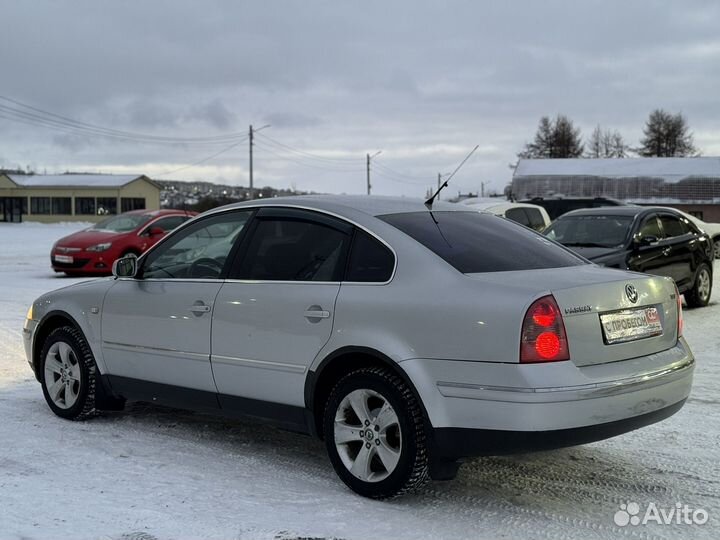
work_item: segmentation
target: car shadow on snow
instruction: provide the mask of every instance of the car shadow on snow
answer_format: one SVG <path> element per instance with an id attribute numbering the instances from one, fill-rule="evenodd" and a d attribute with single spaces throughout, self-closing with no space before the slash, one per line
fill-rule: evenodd
<path id="1" fill-rule="evenodd" d="M 510 456 L 476 458 L 465 463 L 454 482 L 430 482 L 422 491 L 386 503 L 426 517 L 435 515 L 444 520 L 443 514 L 451 504 L 454 512 L 471 519 L 488 518 L 487 511 L 496 511 L 499 520 L 509 514 L 519 521 L 540 519 L 566 523 L 570 520 L 593 527 L 599 524 L 613 528 L 612 516 L 622 502 L 630 501 L 666 503 L 671 506 L 683 497 L 674 481 L 672 463 L 654 456 L 643 458 L 639 452 L 629 452 L 603 442 L 578 447 Z M 225 452 L 229 455 L 247 453 L 267 464 L 268 474 L 276 474 L 278 465 L 289 465 L 288 472 L 317 483 L 336 486 L 339 503 L 357 504 L 357 496 L 346 490 L 335 476 L 321 441 L 304 435 L 288 432 L 263 424 L 184 411 L 142 403 L 131 403 L 123 413 L 104 413 L 99 422 L 115 423 L 115 433 L 126 423 L 134 429 L 145 429 L 211 446 L 214 452 Z"/>

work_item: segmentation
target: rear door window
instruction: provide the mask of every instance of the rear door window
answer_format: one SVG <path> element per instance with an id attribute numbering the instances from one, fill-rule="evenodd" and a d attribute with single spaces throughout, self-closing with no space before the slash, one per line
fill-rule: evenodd
<path id="1" fill-rule="evenodd" d="M 532 226 L 531 225 L 528 216 L 523 208 L 520 207 L 516 208 L 511 208 L 505 211 L 505 216 L 507 218 L 528 227 Z"/>
<path id="2" fill-rule="evenodd" d="M 334 227 L 328 218 L 324 218 L 320 221 L 315 220 L 312 213 L 300 211 L 282 211 L 273 216 L 268 209 L 264 213 L 261 209 L 256 219 L 256 225 L 252 231 L 238 269 L 231 277 L 239 279 L 282 281 L 340 281 L 344 270 L 350 238 L 350 227 Z"/>
<path id="3" fill-rule="evenodd" d="M 546 226 L 545 222 L 541 213 L 538 209 L 534 208 L 529 208 L 525 207 L 524 210 L 528 217 L 531 228 L 537 231 L 542 231 Z"/>
<path id="4" fill-rule="evenodd" d="M 660 219 L 664 233 L 666 238 L 672 238 L 682 236 L 689 232 L 683 225 L 679 218 L 675 216 L 667 214 L 660 215 Z"/>
<path id="5" fill-rule="evenodd" d="M 432 212 L 428 211 L 385 215 L 379 218 L 402 231 L 439 256 L 462 273 L 492 272 L 565 267 L 587 264 L 585 260 L 542 236 L 505 219 L 479 212 Z"/>

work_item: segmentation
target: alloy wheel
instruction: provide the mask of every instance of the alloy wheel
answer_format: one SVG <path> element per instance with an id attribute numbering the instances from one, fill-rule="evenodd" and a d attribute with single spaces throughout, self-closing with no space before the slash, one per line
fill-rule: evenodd
<path id="1" fill-rule="evenodd" d="M 81 381 L 81 371 L 78 359 L 71 346 L 61 340 L 51 346 L 45 358 L 44 370 L 45 384 L 50 398 L 57 407 L 63 409 L 68 409 L 76 403 L 79 397 Z"/>
<path id="2" fill-rule="evenodd" d="M 696 286 L 698 295 L 703 302 L 707 301 L 710 294 L 711 287 L 710 274 L 706 268 L 702 268 L 698 274 Z"/>
<path id="3" fill-rule="evenodd" d="M 337 451 L 344 465 L 353 476 L 365 482 L 379 482 L 390 476 L 397 466 L 400 459 L 402 444 L 402 434 L 397 413 L 387 399 L 379 393 L 368 389 L 359 389 L 351 392 L 342 400 L 336 412 L 334 424 L 334 440 Z"/>

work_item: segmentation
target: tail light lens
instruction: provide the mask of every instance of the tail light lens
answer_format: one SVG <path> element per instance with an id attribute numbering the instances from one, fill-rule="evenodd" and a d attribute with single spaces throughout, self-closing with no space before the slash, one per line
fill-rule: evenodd
<path id="1" fill-rule="evenodd" d="M 677 305 L 677 312 L 678 322 L 677 335 L 679 339 L 683 334 L 683 320 L 682 303 L 682 299 L 676 284 L 675 286 Z"/>
<path id="2" fill-rule="evenodd" d="M 549 295 L 539 299 L 532 304 L 528 310 L 523 321 L 521 334 L 520 363 L 531 363 L 570 360 L 567 339 L 561 313 L 553 296 Z"/>

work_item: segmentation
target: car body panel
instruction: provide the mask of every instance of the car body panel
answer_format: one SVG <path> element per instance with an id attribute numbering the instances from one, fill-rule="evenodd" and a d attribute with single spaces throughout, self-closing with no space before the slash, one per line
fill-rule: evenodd
<path id="1" fill-rule="evenodd" d="M 304 406 L 304 381 L 311 363 L 331 336 L 335 311 L 335 303 L 340 287 L 340 283 L 293 283 L 228 280 L 222 287 L 215 303 L 212 334 L 212 367 L 218 390 L 221 394 L 268 400 L 279 403 Z M 316 313 L 319 317 L 310 317 Z"/>
<path id="2" fill-rule="evenodd" d="M 218 281 L 148 280 L 118 279 L 110 288 L 105 297 L 102 315 L 102 350 L 108 372 L 119 376 L 168 384 L 199 390 L 216 391 L 210 364 L 210 335 L 213 304 L 222 284 Z M 209 312 L 193 312 L 193 306 L 207 306 Z"/>

